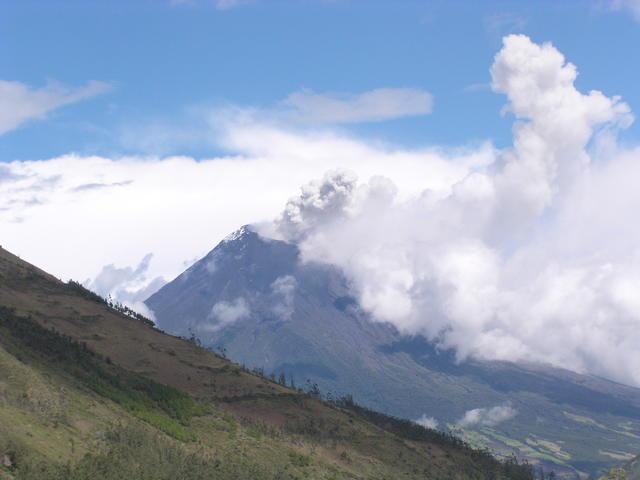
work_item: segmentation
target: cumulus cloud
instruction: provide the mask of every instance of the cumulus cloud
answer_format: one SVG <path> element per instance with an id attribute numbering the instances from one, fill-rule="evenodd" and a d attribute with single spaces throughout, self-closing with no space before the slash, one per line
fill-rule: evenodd
<path id="1" fill-rule="evenodd" d="M 47 113 L 62 106 L 72 103 L 106 92 L 110 87 L 106 82 L 90 81 L 84 88 L 68 88 L 56 83 L 50 83 L 39 89 L 34 89 L 20 82 L 0 80 L 0 135 L 17 128 L 29 120 L 45 118 Z"/>
<path id="2" fill-rule="evenodd" d="M 294 295 L 297 284 L 295 277 L 288 275 L 278 277 L 271 285 L 272 295 L 275 301 L 275 302 L 271 308 L 271 310 L 277 318 L 284 320 L 290 320 L 294 312 Z"/>
<path id="3" fill-rule="evenodd" d="M 501 405 L 489 408 L 478 408 L 467 411 L 461 419 L 457 423 L 457 425 L 463 428 L 478 426 L 487 426 L 491 427 L 515 417 L 518 411 L 508 404 Z"/>
<path id="4" fill-rule="evenodd" d="M 9 166 L 2 164 L 0 164 L 0 183 L 14 181 L 20 178 L 19 174 L 15 174 Z"/>
<path id="5" fill-rule="evenodd" d="M 166 281 L 160 276 L 149 280 L 146 275 L 153 256 L 150 252 L 140 262 L 135 268 L 129 266 L 125 267 L 117 267 L 113 264 L 105 265 L 95 277 L 84 282 L 87 287 L 106 298 L 111 297 L 114 301 L 122 303 L 151 319 L 155 320 L 153 312 L 144 304 L 144 300 L 164 285 Z"/>
<path id="6" fill-rule="evenodd" d="M 215 322 L 201 327 L 203 330 L 215 331 L 239 320 L 250 317 L 250 310 L 247 302 L 243 297 L 239 297 L 230 302 L 220 301 L 213 305 L 208 320 Z"/>
<path id="7" fill-rule="evenodd" d="M 415 423 L 429 429 L 436 429 L 438 425 L 438 421 L 435 418 L 427 416 L 428 415 L 424 414 L 421 417 L 415 420 Z"/>
<path id="8" fill-rule="evenodd" d="M 309 122 L 326 123 L 345 123 L 379 121 L 402 117 L 429 114 L 432 109 L 433 99 L 431 94 L 423 90 L 415 88 L 380 88 L 358 94 L 316 93 L 307 89 L 290 94 L 282 103 L 293 110 L 289 113 L 297 120 Z"/>
<path id="9" fill-rule="evenodd" d="M 439 195 L 429 188 L 410 198 L 401 198 L 396 184 L 387 178 L 371 177 L 361 183 L 343 172 L 328 174 L 324 179 L 307 185 L 298 199 L 289 201 L 284 212 L 274 223 L 275 235 L 264 228 L 263 233 L 299 243 L 304 261 L 326 262 L 342 267 L 352 284 L 361 304 L 376 320 L 394 323 L 404 333 L 423 334 L 444 348 L 455 348 L 459 361 L 471 356 L 488 359 L 540 361 L 640 385 L 640 304 L 632 293 L 640 287 L 640 233 L 634 213 L 640 205 L 640 195 L 634 181 L 640 174 L 640 150 L 586 148 L 605 132 L 610 137 L 633 120 L 627 104 L 596 91 L 581 93 L 573 85 L 578 71 L 550 44 L 537 45 L 521 34 L 506 37 L 491 69 L 493 90 L 508 96 L 505 110 L 516 117 L 513 146 L 500 152 L 490 166 L 473 169 L 452 184 L 449 194 Z M 591 161 L 594 150 L 600 158 Z"/>

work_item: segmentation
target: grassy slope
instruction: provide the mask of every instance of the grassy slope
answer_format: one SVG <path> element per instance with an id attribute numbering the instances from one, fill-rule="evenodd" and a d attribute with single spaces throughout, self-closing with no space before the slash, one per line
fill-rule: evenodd
<path id="1" fill-rule="evenodd" d="M 14 324 L 5 322 L 0 330 L 0 454 L 10 453 L 19 466 L 20 478 L 96 478 L 121 478 L 138 470 L 141 478 L 365 478 L 369 479 L 398 478 L 487 478 L 480 465 L 488 458 L 423 432 L 412 435 L 402 424 L 353 409 L 326 404 L 248 372 L 222 358 L 187 341 L 164 334 L 80 295 L 67 285 L 0 249 L 0 305 L 14 309 L 13 317 L 33 323 L 40 336 L 53 329 L 60 333 L 48 342 L 30 343 L 34 336 L 18 336 Z M 177 402 L 185 401 L 178 392 L 187 392 L 189 415 L 175 414 L 150 393 L 165 384 L 177 390 L 162 391 L 163 397 L 177 391 Z M 61 343 L 71 354 L 62 354 L 41 346 Z M 17 471 L 0 467 L 0 477 L 11 478 Z"/>
<path id="2" fill-rule="evenodd" d="M 630 460 L 624 465 L 621 467 L 612 469 L 607 475 L 603 476 L 600 480 L 640 480 L 640 456 L 636 456 L 636 457 Z"/>

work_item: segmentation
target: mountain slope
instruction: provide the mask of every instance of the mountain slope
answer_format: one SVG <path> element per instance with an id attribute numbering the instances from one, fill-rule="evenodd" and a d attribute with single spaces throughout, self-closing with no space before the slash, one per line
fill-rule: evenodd
<path id="1" fill-rule="evenodd" d="M 148 478 L 161 479 L 268 479 L 285 478 L 350 479 L 417 478 L 444 479 L 533 478 L 527 469 L 499 463 L 485 452 L 473 451 L 454 438 L 365 410 L 347 402 L 332 405 L 258 376 L 189 341 L 162 333 L 144 322 L 111 309 L 102 299 L 76 284 L 65 284 L 0 248 L 0 444 L 0 478 L 39 480 Z"/>
<path id="2" fill-rule="evenodd" d="M 636 457 L 630 460 L 621 467 L 615 468 L 610 470 L 607 475 L 603 476 L 600 480 L 640 480 L 640 456 L 636 456 Z"/>
<path id="3" fill-rule="evenodd" d="M 350 393 L 369 407 L 407 418 L 432 417 L 442 426 L 459 431 L 469 440 L 507 455 L 515 451 L 535 462 L 569 472 L 584 472 L 594 475 L 614 465 L 619 457 L 640 450 L 640 390 L 594 377 L 540 365 L 520 365 L 504 362 L 467 362 L 457 365 L 451 352 L 440 352 L 421 337 L 404 338 L 392 326 L 372 321 L 351 296 L 347 281 L 337 269 L 325 265 L 300 263 L 297 247 L 282 242 L 265 240 L 246 226 L 222 242 L 206 256 L 145 301 L 157 316 L 160 327 L 176 334 L 195 335 L 207 346 L 225 351 L 235 361 L 294 378 L 297 383 L 310 379 L 327 392 Z M 456 425 L 469 413 L 464 432 Z"/>

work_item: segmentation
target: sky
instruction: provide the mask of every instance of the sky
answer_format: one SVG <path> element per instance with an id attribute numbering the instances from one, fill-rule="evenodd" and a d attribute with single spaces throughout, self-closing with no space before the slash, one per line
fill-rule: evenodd
<path id="1" fill-rule="evenodd" d="M 633 117 L 640 109 L 640 62 L 635 46 L 640 44 L 640 4 L 637 0 L 513 1 L 440 1 L 258 0 L 0 1 L 0 245 L 65 280 L 72 278 L 139 308 L 143 299 L 204 255 L 228 234 L 246 223 L 258 224 L 263 235 L 298 243 L 306 261 L 333 262 L 345 271 L 360 301 L 376 320 L 390 322 L 406 333 L 424 335 L 465 357 L 542 361 L 640 386 L 640 303 L 635 293 L 640 287 L 640 229 L 637 225 L 640 127 Z"/>

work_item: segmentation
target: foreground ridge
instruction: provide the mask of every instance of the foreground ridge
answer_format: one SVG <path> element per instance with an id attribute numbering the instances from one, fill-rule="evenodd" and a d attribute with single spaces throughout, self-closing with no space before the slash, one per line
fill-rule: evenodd
<path id="1" fill-rule="evenodd" d="M 0 249 L 0 425 L 4 433 L 0 441 L 0 479 L 129 478 L 134 472 L 147 478 L 224 478 L 423 479 L 533 479 L 532 468 L 511 462 L 499 462 L 487 452 L 472 449 L 457 438 L 358 407 L 347 398 L 328 403 L 308 393 L 289 388 L 247 370 L 187 340 L 164 334 L 144 321 L 119 312 L 71 284 L 66 284 Z"/>

